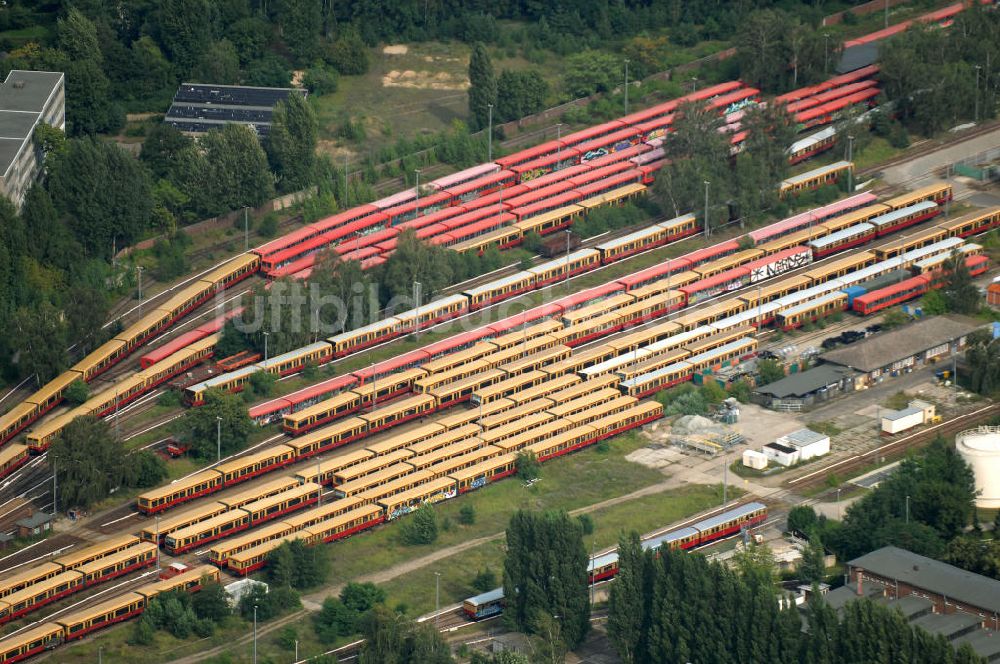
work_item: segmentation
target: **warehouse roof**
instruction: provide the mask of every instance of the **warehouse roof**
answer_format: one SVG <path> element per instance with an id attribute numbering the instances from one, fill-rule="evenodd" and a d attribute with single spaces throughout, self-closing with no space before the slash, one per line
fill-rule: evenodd
<path id="1" fill-rule="evenodd" d="M 854 372 L 844 368 L 826 365 L 822 365 L 803 372 L 793 374 L 772 383 L 760 387 L 755 390 L 761 394 L 766 394 L 776 398 L 802 397 L 839 382 L 845 378 L 852 376 Z"/>
<path id="2" fill-rule="evenodd" d="M 850 567 L 859 568 L 882 577 L 903 582 L 912 587 L 929 591 L 990 612 L 1000 612 L 1000 581 L 980 575 L 892 546 L 887 546 L 848 562 Z"/>
<path id="3" fill-rule="evenodd" d="M 785 437 L 790 444 L 794 446 L 801 447 L 828 440 L 829 436 L 819 433 L 807 428 L 804 428 L 788 434 Z"/>
<path id="4" fill-rule="evenodd" d="M 852 345 L 823 354 L 820 358 L 825 362 L 843 366 L 866 372 L 871 372 L 921 352 L 964 336 L 979 327 L 980 323 L 973 319 L 955 316 L 934 316 L 901 328 L 860 341 Z"/>

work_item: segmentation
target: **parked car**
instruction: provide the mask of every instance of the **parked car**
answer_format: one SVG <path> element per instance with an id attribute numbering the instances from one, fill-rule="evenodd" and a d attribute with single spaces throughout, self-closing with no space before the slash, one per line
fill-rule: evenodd
<path id="1" fill-rule="evenodd" d="M 853 330 L 843 332 L 840 336 L 840 340 L 845 344 L 850 344 L 855 342 L 861 339 L 865 338 L 865 332 L 861 331 Z"/>
<path id="2" fill-rule="evenodd" d="M 835 348 L 840 342 L 839 337 L 828 337 L 822 341 L 821 346 L 824 350 L 829 350 Z"/>

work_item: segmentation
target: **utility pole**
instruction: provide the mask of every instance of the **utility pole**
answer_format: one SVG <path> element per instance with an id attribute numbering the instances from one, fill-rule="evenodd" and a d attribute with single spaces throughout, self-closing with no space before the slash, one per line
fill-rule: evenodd
<path id="1" fill-rule="evenodd" d="M 884 0 L 884 27 L 888 29 L 889 21 L 889 0 Z"/>
<path id="2" fill-rule="evenodd" d="M 837 502 L 838 516 L 838 520 L 841 520 L 841 510 L 840 499 L 841 489 L 839 486 L 837 489 Z"/>
<path id="3" fill-rule="evenodd" d="M 824 74 L 828 74 L 828 62 L 829 58 L 828 49 L 830 33 L 824 33 Z"/>
<path id="4" fill-rule="evenodd" d="M 908 524 L 909 522 L 909 512 L 910 496 L 906 494 L 905 503 L 905 523 Z"/>
<path id="5" fill-rule="evenodd" d="M 346 198 L 348 189 L 348 158 L 346 150 L 344 156 L 344 190 L 342 198 Z"/>
<path id="6" fill-rule="evenodd" d="M 114 411 L 115 419 L 115 431 L 116 439 L 120 441 L 121 440 L 120 429 L 119 404 L 119 398 L 118 387 L 116 383 L 115 388 L 115 407 Z"/>
<path id="7" fill-rule="evenodd" d="M 561 159 L 561 143 L 558 142 L 561 140 L 561 129 L 562 123 L 556 123 L 557 133 L 557 157 L 556 168 L 558 168 L 558 165 Z"/>
<path id="8" fill-rule="evenodd" d="M 487 161 L 490 162 L 492 161 L 492 145 L 493 135 L 492 126 L 493 108 L 493 104 L 488 104 L 488 157 Z"/>
<path id="9" fill-rule="evenodd" d="M 217 416 L 217 461 L 221 464 L 221 424 L 222 420 L 221 416 Z"/>
<path id="10" fill-rule="evenodd" d="M 245 242 L 245 251 L 249 251 L 249 242 L 248 211 L 248 207 L 244 206 L 244 220 Z"/>
<path id="11" fill-rule="evenodd" d="M 298 647 L 299 641 L 296 639 L 294 643 L 295 647 L 295 656 L 294 658 L 295 662 L 299 662 Z"/>
<path id="12" fill-rule="evenodd" d="M 625 72 L 624 97 L 624 111 L 627 116 L 628 113 L 628 105 L 629 107 L 628 98 L 628 84 L 628 71 L 629 59 L 625 58 L 624 62 Z"/>
<path id="13" fill-rule="evenodd" d="M 257 611 L 258 607 L 255 602 L 254 609 L 253 636 L 253 664 L 257 664 Z"/>
<path id="14" fill-rule="evenodd" d="M 268 342 L 269 332 L 265 331 L 263 332 L 265 345 L 264 359 L 265 363 L 268 359 Z"/>
<path id="15" fill-rule="evenodd" d="M 590 583 L 590 600 L 591 608 L 593 607 L 595 600 L 595 583 L 591 578 Z M 593 569 L 593 564 L 596 557 L 595 554 L 595 543 L 592 538 L 591 564 L 591 568 Z"/>
<path id="16" fill-rule="evenodd" d="M 58 512 L 57 505 L 57 475 L 55 462 L 53 460 L 52 464 L 53 478 L 53 518 L 54 520 Z"/>
<path id="17" fill-rule="evenodd" d="M 706 239 L 710 237 L 709 210 L 709 189 L 710 181 L 704 181 L 705 191 L 705 203 L 704 226 L 704 235 Z"/>

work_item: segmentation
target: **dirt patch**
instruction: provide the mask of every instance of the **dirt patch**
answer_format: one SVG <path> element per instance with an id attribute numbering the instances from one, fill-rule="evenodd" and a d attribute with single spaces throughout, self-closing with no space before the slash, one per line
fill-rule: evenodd
<path id="1" fill-rule="evenodd" d="M 388 45 L 383 48 L 383 54 L 388 55 L 405 55 L 408 53 L 409 49 L 407 45 L 397 44 L 399 45 Z"/>
<path id="2" fill-rule="evenodd" d="M 405 71 L 393 70 L 382 76 L 382 87 L 391 87 L 430 90 L 448 90 L 455 91 L 464 90 L 469 87 L 469 81 L 463 76 L 455 75 L 444 72 L 437 72 L 406 70 Z"/>

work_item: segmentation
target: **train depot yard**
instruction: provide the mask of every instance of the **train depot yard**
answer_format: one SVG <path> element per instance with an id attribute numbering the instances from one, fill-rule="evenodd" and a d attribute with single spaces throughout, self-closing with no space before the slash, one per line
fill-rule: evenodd
<path id="1" fill-rule="evenodd" d="M 962 567 L 961 539 L 975 533 L 977 547 L 994 547 L 1000 515 L 951 493 L 991 483 L 988 442 L 960 457 L 953 440 L 975 428 L 987 439 L 997 421 L 995 351 L 1000 315 L 987 297 L 1000 273 L 1000 195 L 984 164 L 1000 157 L 996 108 L 981 108 L 977 64 L 975 122 L 908 147 L 915 95 L 900 101 L 894 61 L 880 62 L 871 45 L 942 37 L 972 16 L 993 21 L 994 4 L 982 1 L 915 13 L 903 3 L 901 23 L 867 34 L 851 31 L 864 12 L 852 13 L 821 69 L 777 86 L 748 64 L 744 43 L 734 50 L 741 75 L 672 82 L 629 107 L 634 81 L 601 93 L 619 111 L 590 115 L 570 109 L 506 125 L 504 142 L 494 137 L 494 102 L 466 139 L 487 150 L 446 173 L 432 164 L 397 179 L 389 168 L 353 181 L 328 161 L 330 180 L 294 193 L 275 174 L 285 218 L 259 247 L 251 245 L 246 205 L 241 239 L 194 274 L 157 279 L 164 290 L 151 297 L 119 301 L 100 338 L 69 339 L 68 361 L 19 378 L 0 394 L 0 661 L 245 662 L 306 660 L 328 654 L 348 662 L 380 646 L 358 636 L 391 614 L 410 636 L 425 634 L 455 661 L 492 662 L 491 649 L 504 643 L 533 661 L 615 661 L 628 649 L 620 635 L 622 598 L 660 602 L 677 569 L 713 576 L 719 598 L 736 587 L 806 617 L 817 592 L 830 598 L 835 623 L 847 625 L 858 596 L 890 604 L 903 596 L 880 575 L 876 592 L 856 564 L 877 549 L 886 570 L 898 545 Z M 782 174 L 753 189 L 769 207 L 740 217 L 746 198 L 711 202 L 709 174 L 692 179 L 692 197 L 677 182 L 686 176 L 679 141 L 722 147 L 725 177 L 743 178 L 763 135 L 786 129 L 769 165 Z M 283 326 L 303 324 L 296 295 L 343 275 L 375 288 L 364 315 L 335 330 L 290 337 Z M 204 142 L 263 121 L 252 103 L 273 93 L 257 86 L 206 86 L 215 100 L 183 107 Z M 121 466 L 109 491 L 82 507 L 64 499 L 65 483 L 92 460 L 65 451 L 84 426 L 114 440 Z M 266 110 L 267 132 L 247 134 L 266 167 L 291 163 L 280 151 L 296 108 L 313 118 L 328 100 L 312 68 L 295 78 L 309 89 Z M 917 628 L 935 614 L 969 622 L 966 632 L 942 632 L 970 663 L 1000 656 L 985 636 L 994 628 L 946 601 L 909 618 Z M 893 521 L 856 546 L 858 519 L 879 500 Z M 413 258 L 467 265 L 468 274 L 423 294 L 434 268 Z M 861 161 L 869 131 L 880 141 L 904 134 L 891 160 Z M 186 196 L 159 174 L 157 213 L 173 216 Z M 480 44 L 469 66 L 470 90 L 444 88 L 475 105 Z M 130 462 L 141 457 L 163 472 L 144 484 Z M 370 593 L 369 604 L 348 618 L 354 592 Z M 367 131 L 345 114 L 342 139 Z M 707 72 L 729 56 L 718 54 L 690 66 Z M 678 661 L 711 661 L 706 653 L 676 651 Z M 919 483 L 949 481 L 932 500 Z M 90 19 L 73 9 L 57 30 Z M 406 54 L 406 47 L 386 47 L 384 59 Z"/>

